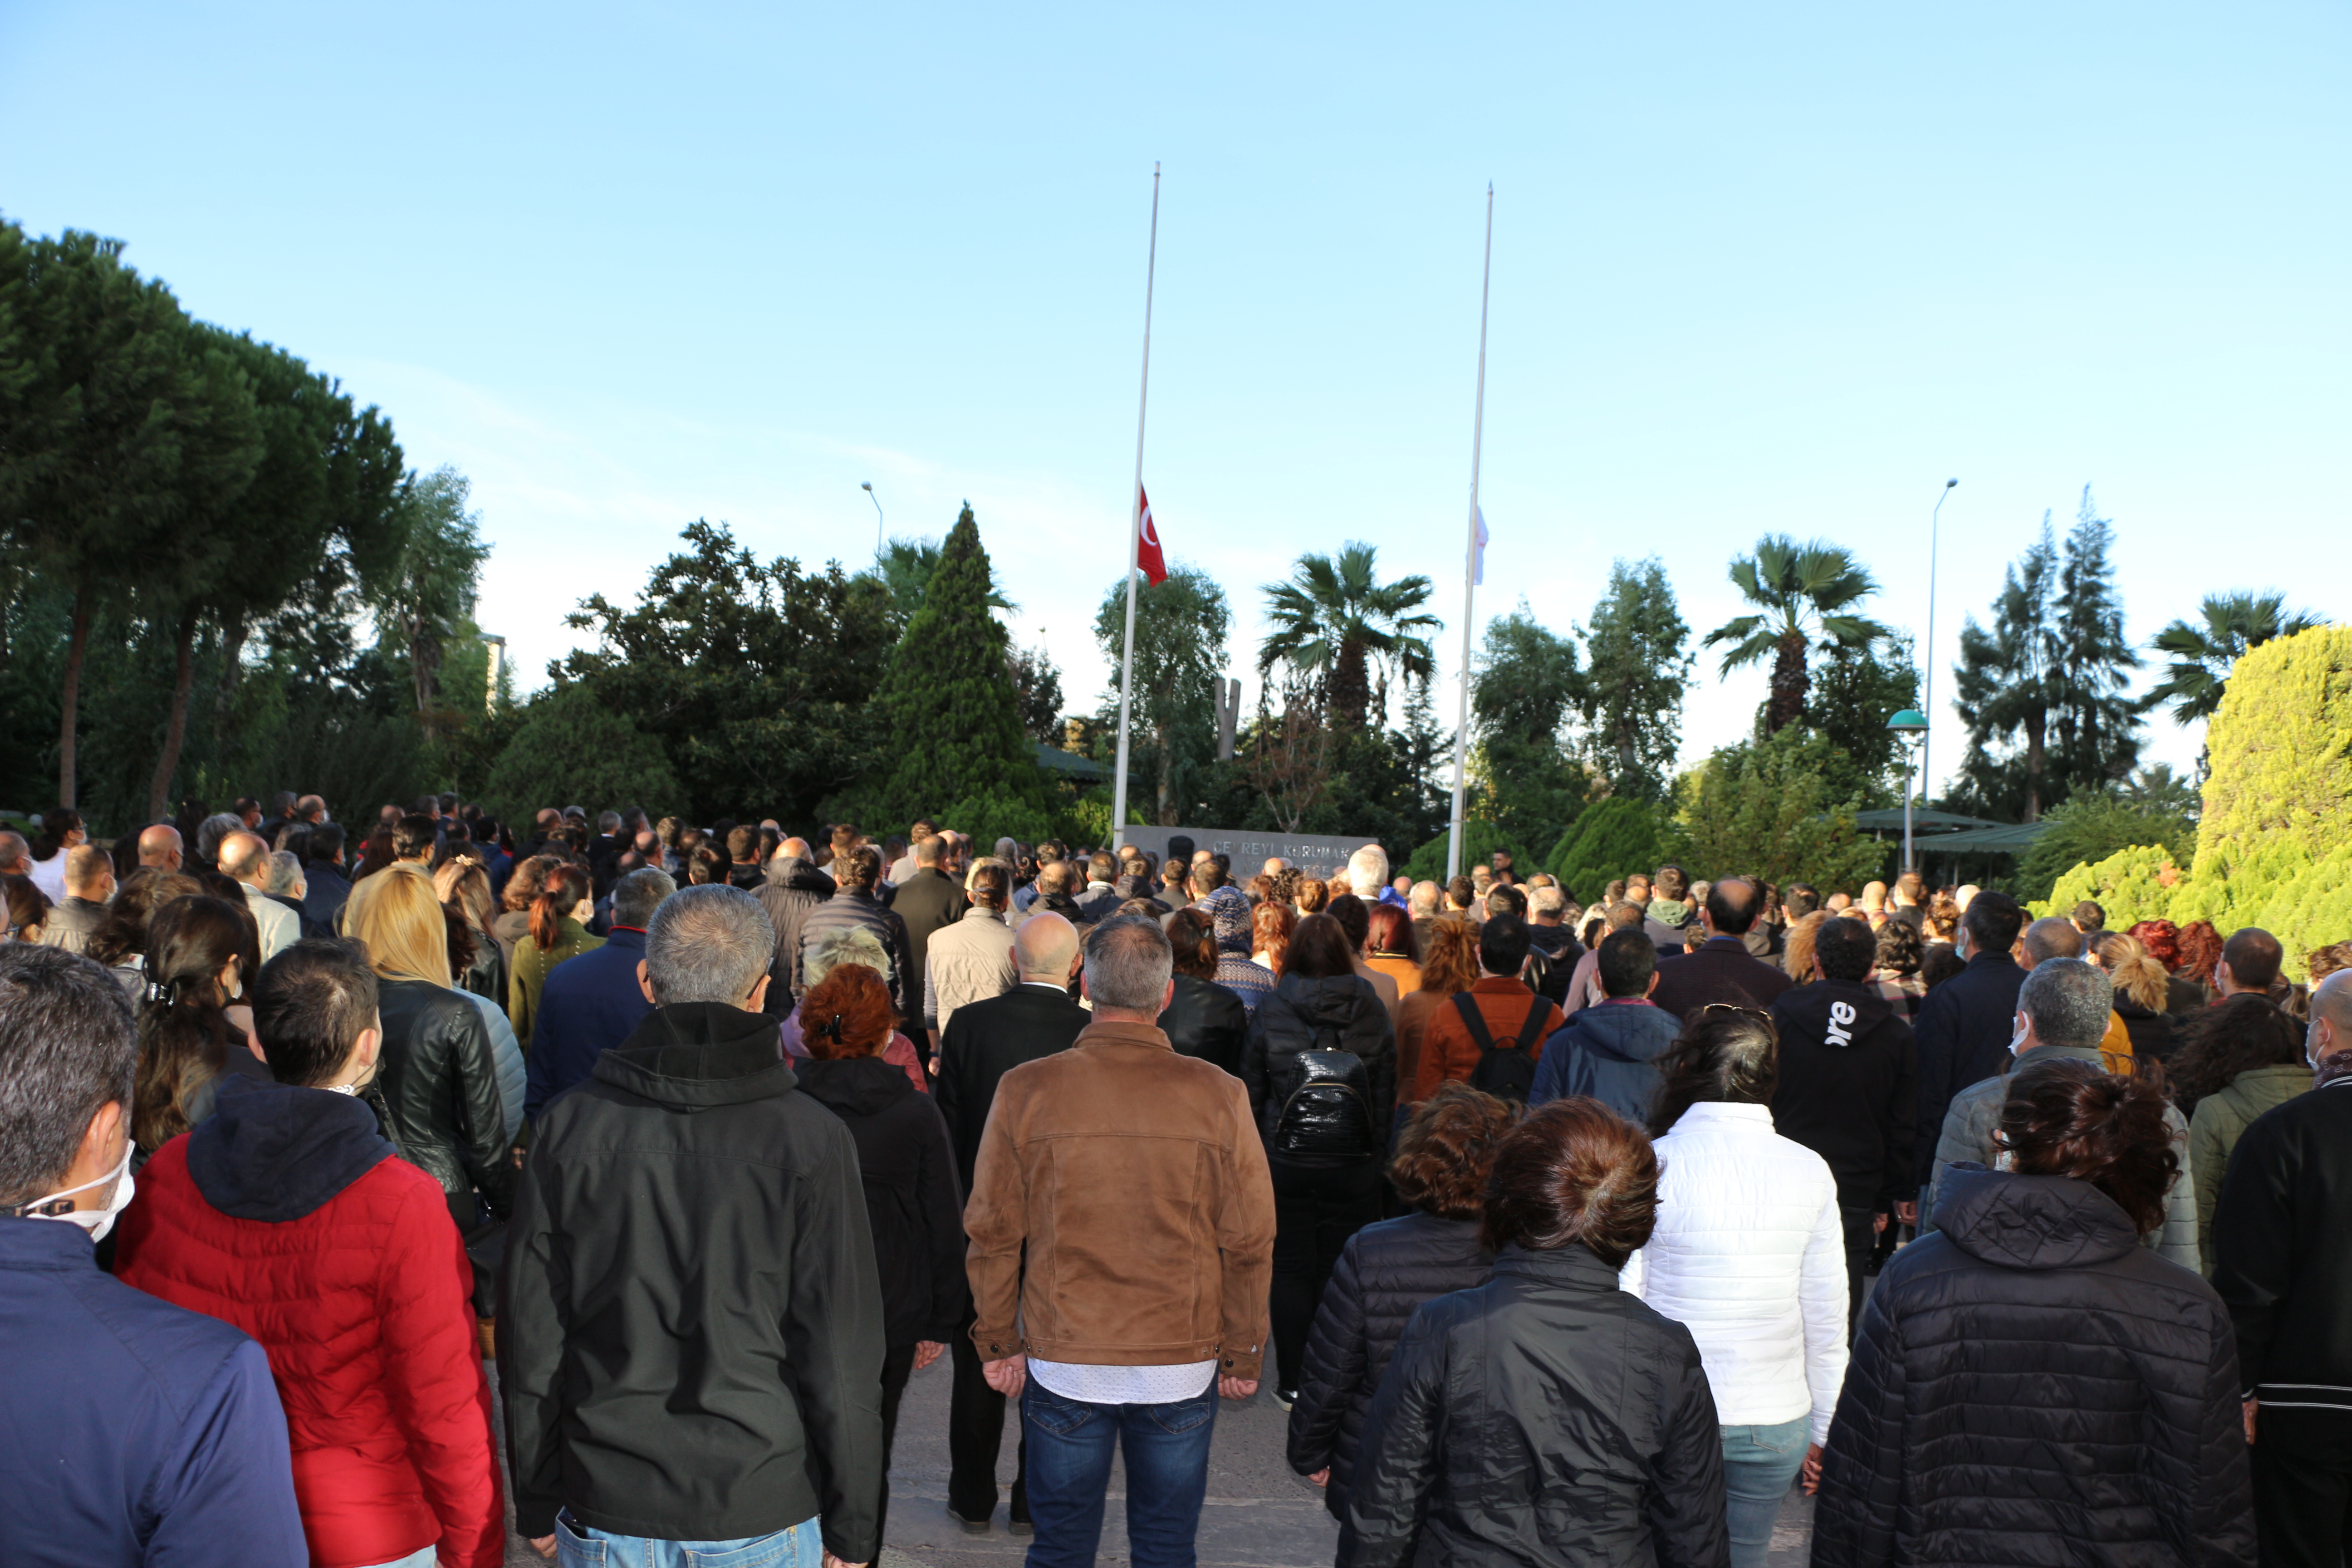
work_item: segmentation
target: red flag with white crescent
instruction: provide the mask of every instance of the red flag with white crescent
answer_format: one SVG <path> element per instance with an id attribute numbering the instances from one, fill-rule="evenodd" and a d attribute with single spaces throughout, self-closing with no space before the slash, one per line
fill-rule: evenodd
<path id="1" fill-rule="evenodd" d="M 1137 564 L 1150 584 L 1156 585 L 1165 581 L 1168 575 L 1161 546 L 1146 492 L 1139 489 L 1139 510 Z"/>

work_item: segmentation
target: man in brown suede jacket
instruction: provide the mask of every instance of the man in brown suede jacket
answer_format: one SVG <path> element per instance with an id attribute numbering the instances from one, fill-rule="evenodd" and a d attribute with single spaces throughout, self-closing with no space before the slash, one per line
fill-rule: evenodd
<path id="1" fill-rule="evenodd" d="M 968 1268 L 977 1318 L 971 1332 L 991 1386 L 1022 1399 L 1034 1563 L 1091 1563 L 1099 1541 L 1114 1447 L 1124 1449 L 1129 1542 L 1135 1561 L 1190 1561 L 1202 1505 L 1217 1397 L 1253 1398 L 1263 1356 L 1275 1226 L 1270 1176 L 1242 1082 L 1206 1061 L 1176 1056 L 1155 1021 L 1171 999 L 1172 950 L 1157 921 L 1121 916 L 1097 925 L 1086 941 L 1083 983 L 1095 1019 L 1067 1049 L 1014 1068 L 1001 1079 L 980 1148 L 966 1216 Z"/>

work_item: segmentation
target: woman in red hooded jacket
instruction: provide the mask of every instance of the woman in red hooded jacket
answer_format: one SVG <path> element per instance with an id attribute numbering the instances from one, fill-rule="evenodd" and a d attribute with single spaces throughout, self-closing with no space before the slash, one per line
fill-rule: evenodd
<path id="1" fill-rule="evenodd" d="M 373 1076 L 381 1042 L 374 976 L 355 944 L 312 940 L 291 947 L 263 968 L 253 994 L 256 1028 L 276 1082 L 224 1078 L 214 1115 L 164 1145 L 140 1173 L 138 1196 L 122 1219 L 116 1274 L 128 1284 L 238 1327 L 265 1347 L 286 1414 L 295 1487 L 314 1568 L 498 1567 L 504 1556 L 503 1506 L 470 1300 L 470 1268 L 437 1180 L 401 1159 L 356 1091 Z"/>

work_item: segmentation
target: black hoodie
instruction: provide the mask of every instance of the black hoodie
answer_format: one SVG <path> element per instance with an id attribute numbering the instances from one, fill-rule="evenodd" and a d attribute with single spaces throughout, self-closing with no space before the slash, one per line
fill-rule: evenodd
<path id="1" fill-rule="evenodd" d="M 800 1089 L 839 1115 L 856 1141 L 882 1292 L 887 1343 L 895 1348 L 923 1341 L 950 1343 L 959 1331 L 968 1298 L 961 1197 L 945 1123 L 929 1096 L 915 1089 L 903 1069 L 877 1057 L 796 1063 Z"/>
<path id="2" fill-rule="evenodd" d="M 1911 1026 L 1872 984 L 1824 979 L 1784 992 L 1773 1004 L 1773 1020 L 1780 1037 L 1779 1081 L 1771 1105 L 1775 1131 L 1819 1153 L 1833 1171 L 1842 1207 L 1879 1211 L 1912 1194 L 1917 1107 L 1916 1053 Z"/>
<path id="3" fill-rule="evenodd" d="M 550 1104 L 537 1126 L 509 1228 L 498 1347 L 517 1527 L 528 1537 L 550 1535 L 558 1509 L 611 1532 L 670 1540 L 726 1540 L 771 1534 L 821 1514 L 825 1549 L 850 1563 L 873 1560 L 883 1467 L 880 1413 L 883 1310 L 856 1147 L 840 1118 L 796 1089 L 772 1019 L 719 1004 L 660 1007 L 623 1045 L 599 1057 L 590 1079 Z"/>
<path id="4" fill-rule="evenodd" d="M 365 1101 L 354 1097 L 238 1076 L 220 1079 L 216 1111 L 191 1132 L 186 1152 L 188 1173 L 209 1205 L 231 1217 L 274 1223 L 296 1221 L 324 1205 L 397 1150 L 381 1135 L 375 1113 Z"/>

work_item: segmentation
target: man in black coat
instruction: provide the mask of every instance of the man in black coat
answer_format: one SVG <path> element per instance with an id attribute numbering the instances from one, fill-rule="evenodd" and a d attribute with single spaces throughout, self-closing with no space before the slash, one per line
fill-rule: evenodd
<path id="1" fill-rule="evenodd" d="M 2306 1052 L 2316 1070 L 2314 1089 L 2258 1117 L 2235 1144 L 2215 1215 L 2215 1289 L 2228 1305 L 2235 1331 L 2262 1568 L 2335 1568 L 2352 1542 L 2352 971 L 2331 974 L 2311 992 Z"/>
<path id="2" fill-rule="evenodd" d="M 947 835 L 934 834 L 917 842 L 910 852 L 917 865 L 911 876 L 898 885 L 889 910 L 902 921 L 906 929 L 915 1006 L 910 1015 L 919 1026 L 922 1021 L 923 981 L 927 972 L 929 941 L 933 934 L 959 922 L 969 904 L 961 882 L 942 870 L 942 860 L 954 846 Z M 919 1050 L 928 1059 L 929 1044 L 928 1033 L 919 1027 L 909 1030 Z"/>
<path id="3" fill-rule="evenodd" d="M 340 930 L 340 916 L 352 888 L 344 870 L 346 835 L 341 825 L 322 821 L 310 827 L 307 843 L 308 862 L 304 873 L 303 917 L 331 934 Z"/>
<path id="4" fill-rule="evenodd" d="M 1090 1022 L 1090 1014 L 1069 996 L 1066 989 L 1080 963 L 1077 931 L 1066 918 L 1042 910 L 1023 922 L 1013 942 L 1019 984 L 1002 995 L 956 1008 L 941 1038 L 935 1099 L 955 1152 L 961 1191 L 971 1191 L 974 1165 L 1000 1079 L 1012 1068 L 1066 1048 Z M 975 1319 L 968 1307 L 961 1330 L 950 1341 L 953 1364 L 950 1431 L 950 1466 L 948 1510 L 971 1533 L 985 1533 L 997 1501 L 996 1468 L 1003 1424 L 1004 1396 L 989 1386 L 970 1331 Z M 1009 1519 L 1024 1531 L 1028 1522 L 1024 1438 L 1012 1490 Z"/>
<path id="5" fill-rule="evenodd" d="M 756 900 L 729 886 L 682 889 L 658 908 L 647 933 L 645 965 L 657 1007 L 625 1044 L 599 1057 L 592 1079 L 551 1102 L 538 1124 L 507 1238 L 498 1349 L 517 1529 L 552 1556 L 559 1514 L 626 1538 L 634 1557 L 649 1542 L 774 1540 L 789 1558 L 814 1529 L 830 1556 L 858 1564 L 875 1560 L 883 1470 L 880 1409 L 885 1316 L 855 1142 L 835 1114 L 797 1089 L 761 1005 L 773 935 Z"/>
<path id="6" fill-rule="evenodd" d="M 1836 1179 L 1849 1277 L 1849 1334 L 1864 1296 L 1863 1275 L 1885 1215 L 1916 1224 L 1912 1176 L 1917 1102 L 1916 1047 L 1910 1025 L 1868 979 L 1874 965 L 1876 938 L 1865 922 L 1841 919 L 1826 921 L 1816 937 L 1813 982 L 1787 990 L 1772 1005 L 1773 1021 L 1780 1041 L 1778 1085 L 1771 1101 L 1774 1131 L 1821 1154 Z"/>
<path id="7" fill-rule="evenodd" d="M 2016 1031 L 2017 996 L 2027 973 L 2010 954 L 2023 922 L 2023 912 L 2012 898 L 1996 891 L 1976 895 L 1962 916 L 1960 952 L 1967 963 L 1962 972 L 1935 987 L 1923 1000 L 1913 1024 L 1917 1051 L 1919 1104 L 1915 1130 L 1914 1185 L 1924 1186 L 1932 1173 L 1937 1140 L 1953 1097 L 1962 1089 L 2003 1072 Z"/>
<path id="8" fill-rule="evenodd" d="M 1727 878 L 1713 884 L 1700 913 L 1708 940 L 1695 951 L 1661 958 L 1653 1004 L 1685 1020 L 1706 1005 L 1722 1003 L 1768 1012 L 1776 999 L 1794 983 L 1783 971 L 1748 953 L 1743 939 L 1761 911 L 1761 889 L 1745 878 Z"/>

